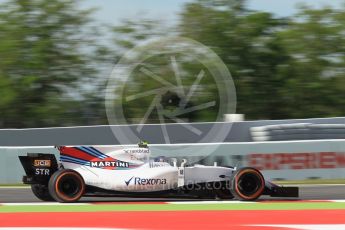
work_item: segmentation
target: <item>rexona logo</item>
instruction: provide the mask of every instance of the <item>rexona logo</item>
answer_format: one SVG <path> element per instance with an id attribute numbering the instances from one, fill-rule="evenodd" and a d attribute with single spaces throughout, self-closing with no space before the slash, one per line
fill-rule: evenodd
<path id="1" fill-rule="evenodd" d="M 125 181 L 126 185 L 128 186 L 131 182 L 132 180 L 134 185 L 163 185 L 167 183 L 167 180 L 165 178 L 161 179 L 151 179 L 136 177 L 131 177 L 129 180 Z"/>
<path id="2" fill-rule="evenodd" d="M 118 161 L 95 161 L 91 162 L 91 167 L 96 167 L 100 168 L 107 167 L 120 167 L 127 168 L 129 167 L 129 163 L 128 162 Z"/>

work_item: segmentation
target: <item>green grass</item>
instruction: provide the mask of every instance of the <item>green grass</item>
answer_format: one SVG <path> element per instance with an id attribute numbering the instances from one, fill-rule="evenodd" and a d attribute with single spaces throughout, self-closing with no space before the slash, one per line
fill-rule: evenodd
<path id="1" fill-rule="evenodd" d="M 16 183 L 18 184 L 0 184 L 0 188 L 13 187 L 21 187 L 26 188 L 31 186 L 26 184 L 20 183 Z"/>
<path id="2" fill-rule="evenodd" d="M 75 205 L 71 206 L 59 205 L 37 205 L 9 206 L 0 206 L 0 213 L 17 212 L 90 212 L 113 211 L 183 211 L 206 210 L 204 211 L 213 210 L 313 210 L 318 209 L 322 210 L 333 209 L 345 209 L 345 203 L 339 202 L 277 202 L 247 203 L 228 203 L 206 204 L 132 204 L 86 205 Z"/>

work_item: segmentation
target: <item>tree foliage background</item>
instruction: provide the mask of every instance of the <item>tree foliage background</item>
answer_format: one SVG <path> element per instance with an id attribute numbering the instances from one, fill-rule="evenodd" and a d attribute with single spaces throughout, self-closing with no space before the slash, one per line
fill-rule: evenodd
<path id="1" fill-rule="evenodd" d="M 246 2 L 242 0 L 197 0 L 185 4 L 179 15 L 178 25 L 168 27 L 155 20 L 127 19 L 119 26 L 103 26 L 95 24 L 92 14 L 95 9 L 81 10 L 79 1 L 69 0 L 10 0 L 0 5 L 0 128 L 11 128 L 103 124 L 107 124 L 104 106 L 104 88 L 111 68 L 126 50 L 147 39 L 175 35 L 191 38 L 208 46 L 220 56 L 231 72 L 234 79 L 237 93 L 237 113 L 244 113 L 247 119 L 279 119 L 339 116 L 345 116 L 345 8 L 337 9 L 327 7 L 316 9 L 301 5 L 296 15 L 286 18 L 280 18 L 270 13 L 250 10 L 246 8 Z M 127 113 L 134 123 L 141 117 L 147 108 L 140 102 L 129 104 Z M 215 111 L 210 109 L 187 117 L 188 121 L 212 121 Z M 154 87 L 156 83 L 146 78 L 133 78 L 133 90 Z M 194 65 L 183 64 L 188 76 L 183 79 L 187 88 L 191 85 L 196 74 Z M 204 97 L 211 97 L 215 92 L 212 81 L 207 79 L 202 83 L 208 94 L 200 94 L 200 101 Z M 173 74 L 165 68 L 152 68 L 168 78 Z M 99 36 L 109 36 L 113 37 L 113 43 L 105 43 Z M 146 122 L 158 122 L 155 114 Z M 161 60 L 153 60 L 153 64 L 159 64 Z"/>

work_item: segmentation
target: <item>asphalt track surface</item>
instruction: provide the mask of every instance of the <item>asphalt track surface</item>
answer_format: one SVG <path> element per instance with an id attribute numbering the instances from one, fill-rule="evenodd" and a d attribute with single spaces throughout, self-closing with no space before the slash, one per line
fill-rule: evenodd
<path id="1" fill-rule="evenodd" d="M 298 185 L 300 188 L 300 197 L 296 199 L 297 198 L 272 198 L 268 196 L 262 196 L 260 200 L 345 200 L 345 184 L 342 185 Z M 0 187 L 0 203 L 14 203 L 18 202 L 21 203 L 42 202 L 36 198 L 28 187 L 12 187 L 8 188 L 4 187 Z M 192 200 L 184 198 L 182 199 L 170 198 L 141 198 L 119 197 L 85 197 L 78 202 L 134 202 L 132 201 L 141 202 L 145 202 L 149 201 L 153 202 L 172 201 L 181 201 Z"/>

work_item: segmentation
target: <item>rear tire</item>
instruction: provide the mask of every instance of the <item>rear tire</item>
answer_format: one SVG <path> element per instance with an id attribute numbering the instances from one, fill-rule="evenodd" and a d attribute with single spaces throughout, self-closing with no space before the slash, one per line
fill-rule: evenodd
<path id="1" fill-rule="evenodd" d="M 69 170 L 61 169 L 63 170 L 56 171 L 52 176 L 49 181 L 49 186 L 48 184 L 49 191 L 51 195 L 56 201 L 61 202 L 75 202 L 79 200 L 82 196 L 84 194 L 85 188 L 85 184 L 83 179 L 81 175 L 77 172 L 73 170 Z"/>
<path id="2" fill-rule="evenodd" d="M 257 169 L 249 167 L 245 167 L 238 170 L 232 175 L 230 190 L 236 199 L 244 201 L 252 201 L 257 199 L 261 196 L 264 191 L 265 187 L 265 181 L 263 175 Z"/>
<path id="3" fill-rule="evenodd" d="M 49 190 L 47 185 L 37 184 L 32 184 L 31 187 L 31 189 L 34 195 L 39 199 L 43 201 L 54 201 L 53 197 L 50 195 Z"/>

